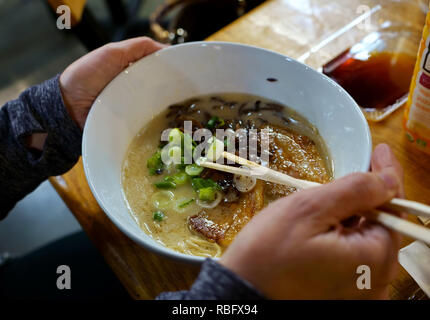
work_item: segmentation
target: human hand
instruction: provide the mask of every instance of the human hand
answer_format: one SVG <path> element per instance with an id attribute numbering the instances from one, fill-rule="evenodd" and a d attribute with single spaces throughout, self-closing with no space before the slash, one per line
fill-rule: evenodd
<path id="1" fill-rule="evenodd" d="M 60 86 L 64 102 L 71 117 L 78 125 L 82 130 L 83 128 L 89 111 L 94 101 L 107 84 L 131 63 L 136 61 L 166 46 L 146 37 L 141 37 L 108 44 L 89 53 L 73 63 L 64 71 L 60 77 Z"/>
<path id="2" fill-rule="evenodd" d="M 274 299 L 381 299 L 388 297 L 388 284 L 394 279 L 397 269 L 397 255 L 400 245 L 401 236 L 366 217 L 366 212 L 385 203 L 395 196 L 403 196 L 403 170 L 387 145 L 380 145 L 375 149 L 372 159 L 372 173 L 363 173 L 353 174 L 323 186 L 302 191 L 274 202 L 252 219 L 242 231 L 221 258 L 220 263 L 251 283 L 267 297 Z M 371 271 L 371 290 L 359 290 L 355 284 L 359 275 L 355 272 L 360 265 L 368 265 Z"/>

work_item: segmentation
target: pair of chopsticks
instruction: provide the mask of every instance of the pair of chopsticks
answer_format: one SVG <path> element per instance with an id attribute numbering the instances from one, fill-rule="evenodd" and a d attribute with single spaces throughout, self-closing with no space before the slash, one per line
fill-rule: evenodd
<path id="1" fill-rule="evenodd" d="M 297 189 L 304 189 L 319 186 L 322 184 L 294 178 L 285 174 L 260 165 L 256 163 L 227 152 L 223 151 L 222 157 L 247 168 L 240 168 L 220 164 L 203 159 L 198 162 L 200 166 L 234 174 L 254 177 L 266 181 L 278 184 L 291 186 Z M 373 219 L 388 228 L 410 237 L 424 242 L 430 245 L 430 230 L 424 227 L 377 209 L 373 211 Z M 403 199 L 395 198 L 380 208 L 397 212 L 406 212 L 413 215 L 426 217 L 430 217 L 430 207 L 420 203 Z"/>

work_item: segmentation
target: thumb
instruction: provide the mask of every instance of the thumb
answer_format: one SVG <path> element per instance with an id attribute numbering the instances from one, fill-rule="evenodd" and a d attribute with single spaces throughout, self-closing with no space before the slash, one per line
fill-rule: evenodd
<path id="1" fill-rule="evenodd" d="M 398 162 L 389 146 L 386 144 L 379 144 L 375 149 L 372 158 L 371 164 L 372 172 L 380 172 L 384 171 L 389 172 L 398 179 L 399 188 L 397 196 L 404 198 L 405 194 L 404 193 L 404 176 L 403 169 L 399 162 Z"/>
<path id="2" fill-rule="evenodd" d="M 166 47 L 166 45 L 159 43 L 148 37 L 137 37 L 139 38 L 134 38 L 114 43 L 112 45 L 122 51 L 123 57 L 123 68 L 127 67 L 129 63 L 134 62 L 146 56 Z"/>
<path id="3" fill-rule="evenodd" d="M 356 173 L 337 180 L 329 184 L 303 192 L 302 197 L 307 193 L 306 197 L 310 202 L 315 204 L 314 210 L 310 210 L 310 216 L 314 218 L 319 226 L 324 230 L 338 224 L 344 220 L 377 207 L 385 203 L 394 197 L 397 192 L 399 187 L 397 177 L 389 170 L 384 170 L 378 173 Z"/>

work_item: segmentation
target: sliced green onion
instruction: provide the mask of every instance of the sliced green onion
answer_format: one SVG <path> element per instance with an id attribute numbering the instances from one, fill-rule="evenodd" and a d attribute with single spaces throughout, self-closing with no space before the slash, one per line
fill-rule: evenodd
<path id="1" fill-rule="evenodd" d="M 202 182 L 206 179 L 200 178 L 193 178 L 192 181 L 192 188 L 196 191 L 204 187 L 204 182 Z"/>
<path id="2" fill-rule="evenodd" d="M 207 128 L 212 130 L 216 128 L 217 127 L 221 127 L 225 125 L 225 121 L 223 119 L 216 116 L 214 116 L 209 120 L 207 124 Z"/>
<path id="3" fill-rule="evenodd" d="M 192 186 L 195 191 L 199 191 L 198 190 L 206 187 L 210 187 L 211 185 L 212 184 L 208 181 L 212 179 L 194 178 L 192 180 Z"/>
<path id="4" fill-rule="evenodd" d="M 211 161 L 215 162 L 216 161 L 221 157 L 225 147 L 223 142 L 219 140 L 214 137 L 212 137 L 208 140 L 209 146 L 206 153 L 206 158 Z"/>
<path id="5" fill-rule="evenodd" d="M 183 137 L 183 141 L 185 145 L 185 143 L 191 144 L 191 146 L 195 147 L 197 146 L 197 142 L 195 142 L 191 136 L 187 133 L 184 133 L 182 137 Z"/>
<path id="6" fill-rule="evenodd" d="M 198 194 L 199 192 L 199 199 L 205 201 L 210 202 L 215 200 L 216 192 L 215 188 L 211 187 L 207 187 L 205 188 L 199 189 Z"/>
<path id="7" fill-rule="evenodd" d="M 182 159 L 183 159 L 182 155 L 182 151 L 180 147 L 178 146 L 174 146 L 170 148 L 168 154 L 169 158 L 171 158 L 172 159 L 174 164 L 178 164 L 182 163 Z"/>
<path id="8" fill-rule="evenodd" d="M 195 201 L 194 197 L 193 199 L 186 200 L 182 202 L 181 201 L 178 205 L 179 208 L 184 208 L 189 205 L 193 202 Z"/>
<path id="9" fill-rule="evenodd" d="M 180 198 L 175 201 L 173 206 L 173 210 L 178 213 L 186 213 L 188 209 L 187 207 L 192 204 L 195 200 L 194 198 L 190 199 L 191 198 Z"/>
<path id="10" fill-rule="evenodd" d="M 172 181 L 162 181 L 160 182 L 154 183 L 155 187 L 157 187 L 159 189 L 174 189 L 176 188 L 176 184 Z"/>
<path id="11" fill-rule="evenodd" d="M 161 159 L 164 164 L 168 166 L 173 162 L 169 155 L 169 150 L 170 150 L 168 145 L 166 145 L 166 146 L 162 148 L 161 153 Z"/>
<path id="12" fill-rule="evenodd" d="M 189 179 L 189 177 L 187 173 L 182 171 L 183 172 L 179 172 L 172 176 L 172 180 L 175 184 L 179 186 L 183 185 L 187 183 Z"/>
<path id="13" fill-rule="evenodd" d="M 216 124 L 218 120 L 218 117 L 213 117 L 208 121 L 207 126 L 207 128 L 212 129 L 214 129 Z"/>
<path id="14" fill-rule="evenodd" d="M 192 139 L 191 135 L 187 134 L 189 133 L 184 133 L 184 141 L 191 141 L 192 146 L 195 147 L 197 146 L 197 142 Z"/>
<path id="15" fill-rule="evenodd" d="M 177 164 L 176 166 L 177 170 L 182 171 L 184 171 L 187 165 L 186 165 L 182 163 L 181 164 Z"/>
<path id="16" fill-rule="evenodd" d="M 221 190 L 221 187 L 213 180 L 209 178 L 208 179 L 204 179 L 199 177 L 196 177 L 192 179 L 192 186 L 195 191 L 197 191 L 203 188 L 211 187 L 217 190 Z"/>
<path id="17" fill-rule="evenodd" d="M 147 168 L 148 168 L 151 175 L 160 174 L 161 174 L 164 168 L 164 166 L 161 155 L 161 151 L 159 150 L 157 150 L 157 151 L 152 157 L 147 160 Z"/>
<path id="18" fill-rule="evenodd" d="M 183 134 L 183 141 L 184 155 L 186 154 L 192 155 L 197 144 L 192 138 L 189 134 Z"/>
<path id="19" fill-rule="evenodd" d="M 156 209 L 164 210 L 168 208 L 171 204 L 172 200 L 174 199 L 174 195 L 172 191 L 163 190 L 154 193 L 151 198 L 151 201 L 153 205 Z"/>
<path id="20" fill-rule="evenodd" d="M 185 169 L 186 174 L 188 174 L 190 176 L 197 176 L 201 174 L 204 169 L 204 168 L 196 164 L 190 164 L 192 165 L 187 165 Z"/>
<path id="21" fill-rule="evenodd" d="M 158 149 L 157 151 L 152 157 L 147 160 L 147 167 L 150 168 L 154 167 L 158 165 L 160 160 L 161 160 L 161 153 Z"/>
<path id="22" fill-rule="evenodd" d="M 172 142 L 176 144 L 180 145 L 182 141 L 183 134 L 180 129 L 176 128 L 174 129 L 172 129 L 169 133 L 169 137 L 168 135 L 169 142 Z"/>
<path id="23" fill-rule="evenodd" d="M 155 211 L 153 214 L 153 220 L 158 222 L 162 222 L 165 216 L 163 212 L 159 211 Z"/>
<path id="24" fill-rule="evenodd" d="M 208 209 L 212 209 L 216 207 L 222 200 L 222 195 L 220 191 L 215 191 L 214 201 L 209 201 L 198 199 L 197 198 L 196 204 L 201 207 Z"/>

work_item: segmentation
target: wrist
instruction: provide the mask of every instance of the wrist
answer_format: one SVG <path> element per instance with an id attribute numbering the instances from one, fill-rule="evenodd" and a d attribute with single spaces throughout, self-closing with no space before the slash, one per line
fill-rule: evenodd
<path id="1" fill-rule="evenodd" d="M 60 75 L 59 80 L 59 85 L 60 91 L 64 106 L 69 116 L 78 127 L 82 130 L 83 130 L 85 122 L 85 120 L 83 120 L 82 121 L 83 117 L 79 112 L 79 108 L 77 107 L 76 106 L 74 102 L 72 102 L 71 95 L 68 89 L 67 88 L 67 81 L 68 83 L 67 77 L 64 72 Z"/>
<path id="2" fill-rule="evenodd" d="M 261 282 L 264 282 L 265 276 L 263 270 L 258 270 L 258 261 L 253 260 L 249 261 L 242 255 L 230 255 L 227 251 L 221 258 L 219 261 L 219 264 L 231 272 L 263 294 L 268 296 L 264 289 L 265 289 Z"/>

